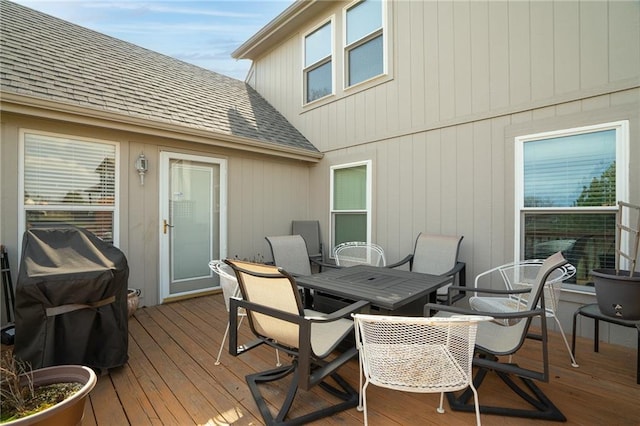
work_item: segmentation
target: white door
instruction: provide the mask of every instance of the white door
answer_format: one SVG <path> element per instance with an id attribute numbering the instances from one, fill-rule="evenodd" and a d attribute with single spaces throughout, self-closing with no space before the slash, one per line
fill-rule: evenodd
<path id="1" fill-rule="evenodd" d="M 218 287 L 218 281 L 207 265 L 211 259 L 226 258 L 226 160 L 171 152 L 160 152 L 160 293 L 162 302 L 176 297 L 200 293 Z"/>

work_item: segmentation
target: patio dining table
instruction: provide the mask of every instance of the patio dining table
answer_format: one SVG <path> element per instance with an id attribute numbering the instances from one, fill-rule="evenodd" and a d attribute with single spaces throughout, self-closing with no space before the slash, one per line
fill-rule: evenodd
<path id="1" fill-rule="evenodd" d="M 366 265 L 358 265 L 350 267 L 337 269 L 332 269 L 316 274 L 296 277 L 297 284 L 305 289 L 305 301 L 313 300 L 313 306 L 306 306 L 321 311 L 325 308 L 340 307 L 341 303 L 358 300 L 365 300 L 370 302 L 370 309 L 388 314 L 414 316 L 423 316 L 423 305 L 429 302 L 435 303 L 437 289 L 450 282 L 450 277 L 433 275 L 389 268 Z M 310 290 L 314 290 L 313 298 L 309 298 Z"/>

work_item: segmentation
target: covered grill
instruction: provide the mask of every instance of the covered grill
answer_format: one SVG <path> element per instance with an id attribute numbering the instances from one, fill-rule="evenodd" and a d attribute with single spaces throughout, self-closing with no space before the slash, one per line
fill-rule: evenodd
<path id="1" fill-rule="evenodd" d="M 20 269 L 16 287 L 15 310 L 15 324 L 16 334 L 14 350 L 18 357 L 31 363 L 33 368 L 64 364 L 80 364 L 96 368 L 110 368 L 123 365 L 128 360 L 128 322 L 127 307 L 128 267 L 126 257 L 118 248 L 100 239 L 85 229 L 69 226 L 31 228 L 24 234 Z"/>

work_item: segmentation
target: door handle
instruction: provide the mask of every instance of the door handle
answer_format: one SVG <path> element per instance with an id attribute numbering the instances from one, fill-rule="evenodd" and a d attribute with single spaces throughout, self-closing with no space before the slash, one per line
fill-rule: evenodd
<path id="1" fill-rule="evenodd" d="M 163 222 L 163 233 L 166 234 L 167 234 L 167 228 L 173 228 L 174 226 L 168 223 L 166 219 L 164 219 Z"/>

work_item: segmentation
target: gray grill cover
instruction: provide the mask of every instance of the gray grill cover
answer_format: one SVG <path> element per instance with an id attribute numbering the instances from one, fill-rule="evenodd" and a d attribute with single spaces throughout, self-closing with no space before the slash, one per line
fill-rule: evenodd
<path id="1" fill-rule="evenodd" d="M 126 258 L 120 250 L 86 230 L 70 226 L 33 228 L 24 233 L 20 270 L 16 287 L 15 310 L 15 324 L 16 334 L 14 352 L 21 359 L 30 362 L 33 368 L 65 364 L 80 364 L 95 368 L 110 368 L 123 365 L 128 360 L 128 320 L 127 307 L 128 267 Z"/>

